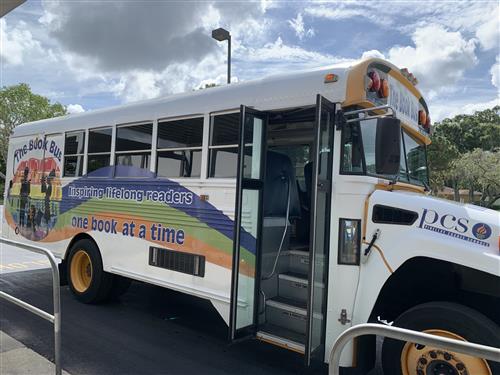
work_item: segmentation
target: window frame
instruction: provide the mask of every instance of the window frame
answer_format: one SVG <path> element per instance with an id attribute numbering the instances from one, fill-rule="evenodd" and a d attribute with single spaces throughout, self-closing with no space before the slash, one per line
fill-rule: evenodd
<path id="1" fill-rule="evenodd" d="M 401 164 L 401 157 L 404 157 L 405 172 L 406 176 L 406 180 L 402 181 L 405 183 L 411 183 L 408 168 L 408 164 L 406 154 L 406 146 L 404 138 L 404 130 L 402 126 L 401 129 L 401 147 L 402 145 L 401 151 L 402 153 L 400 157 L 400 166 Z M 398 180 L 400 179 L 401 175 L 401 170 L 398 175 Z"/>
<path id="2" fill-rule="evenodd" d="M 155 129 L 157 122 L 156 120 L 144 120 L 144 121 L 125 123 L 119 124 L 115 124 L 114 127 L 112 139 L 112 155 L 113 159 L 112 164 L 110 159 L 110 165 L 114 166 L 113 171 L 113 178 L 124 178 L 139 179 L 150 178 L 146 176 L 118 176 L 116 173 L 116 167 L 120 164 L 117 164 L 117 157 L 128 154 L 144 154 L 149 152 L 149 157 L 150 159 L 148 168 L 140 168 L 151 172 L 153 161 L 153 151 L 155 148 L 155 141 L 154 137 Z M 141 125 L 151 125 L 151 146 L 149 150 L 145 149 L 138 150 L 122 151 L 118 151 L 116 146 L 118 137 L 118 129 L 123 128 L 137 126 Z"/>
<path id="3" fill-rule="evenodd" d="M 368 176 L 372 176 L 367 173 L 363 137 L 359 121 L 345 124 L 341 131 L 341 145 L 340 150 L 341 154 L 340 157 L 339 174 L 342 175 Z M 362 171 L 357 172 L 351 171 L 346 171 L 343 169 L 345 158 L 344 151 L 346 136 L 346 126 L 356 126 L 359 134 L 360 142 L 361 161 L 362 167 Z"/>
<path id="4" fill-rule="evenodd" d="M 155 176 L 159 179 L 176 179 L 174 180 L 183 179 L 189 180 L 202 179 L 203 177 L 203 169 L 202 171 L 203 164 L 204 150 L 205 118 L 204 114 L 194 114 L 196 115 L 180 116 L 168 118 L 157 119 L 157 129 L 158 129 L 156 137 L 153 141 L 156 152 L 155 153 L 155 163 L 154 170 Z M 158 147 L 159 135 L 159 129 L 162 124 L 165 123 L 177 121 L 189 120 L 192 119 L 201 119 L 201 142 L 199 146 L 183 147 L 174 147 L 160 148 Z M 200 175 L 195 177 L 177 176 L 178 177 L 158 176 L 158 166 L 159 152 L 166 152 L 189 151 L 201 151 L 200 168 Z"/>
<path id="5" fill-rule="evenodd" d="M 63 148 L 62 175 L 63 178 L 76 178 L 81 177 L 86 175 L 86 148 L 88 143 L 87 138 L 87 129 L 79 129 L 75 130 L 67 131 L 63 132 L 64 140 Z M 69 135 L 76 134 L 79 133 L 83 133 L 83 149 L 82 153 L 70 154 L 66 154 L 66 137 Z M 82 157 L 82 171 L 81 175 L 75 172 L 75 176 L 66 176 L 66 171 L 65 167 L 66 163 L 66 157 L 78 157 L 80 156 Z"/>
<path id="6" fill-rule="evenodd" d="M 89 156 L 109 155 L 109 162 L 108 166 L 113 166 L 112 160 L 113 156 L 113 148 L 114 144 L 113 139 L 115 134 L 114 129 L 113 131 L 114 126 L 97 126 L 99 127 L 94 127 L 86 129 L 87 136 L 86 149 L 85 158 L 86 174 L 88 176 Z M 106 129 L 111 129 L 111 139 L 109 152 L 89 152 L 90 138 L 90 132 L 98 130 L 103 130 Z M 91 178 L 108 178 L 111 176 L 91 176 Z"/>
<path id="7" fill-rule="evenodd" d="M 211 176 L 212 165 L 211 154 L 211 150 L 228 149 L 234 148 L 238 149 L 239 143 L 238 145 L 239 134 L 241 126 L 241 113 L 240 109 L 236 110 L 231 110 L 216 112 L 209 113 L 208 145 L 207 148 L 207 153 L 205 156 L 207 160 L 206 167 L 207 179 L 216 180 L 223 180 L 225 181 L 235 179 L 237 178 L 237 167 L 236 169 L 234 177 L 225 177 Z M 228 114 L 239 114 L 238 131 L 238 136 L 235 144 L 221 145 L 212 145 L 213 131 L 214 120 L 216 116 L 230 115 Z"/>
<path id="8" fill-rule="evenodd" d="M 430 178 L 429 175 L 429 168 L 427 154 L 428 150 L 427 145 L 423 143 L 414 137 L 407 131 L 406 131 L 402 125 L 401 129 L 402 133 L 402 142 L 404 146 L 404 154 L 407 172 L 408 179 L 408 183 L 421 187 L 425 187 L 429 185 Z M 423 148 L 426 170 L 426 180 L 428 181 L 423 181 L 412 178 L 408 166 L 408 160 L 406 150 L 406 146 L 405 135 L 407 136 L 417 144 Z M 421 182 L 419 183 L 415 181 Z"/>

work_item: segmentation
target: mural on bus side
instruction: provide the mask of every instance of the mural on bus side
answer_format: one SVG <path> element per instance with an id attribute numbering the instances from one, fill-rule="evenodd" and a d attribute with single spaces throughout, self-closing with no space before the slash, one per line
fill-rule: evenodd
<path id="1" fill-rule="evenodd" d="M 180 184 L 168 179 L 157 179 L 153 173 L 131 166 L 112 166 L 104 167 L 62 185 L 61 179 L 62 161 L 50 152 L 50 143 L 30 150 L 28 141 L 27 152 L 15 153 L 14 160 L 16 167 L 7 194 L 5 215 L 9 225 L 16 233 L 30 240 L 51 243 L 68 239 L 81 232 L 100 232 L 115 236 L 140 238 L 164 248 L 204 255 L 207 261 L 230 269 L 232 264 L 234 221 L 215 206 Z M 250 233 L 243 231 L 241 238 L 242 273 L 253 278 L 255 270 L 255 239 Z M 113 175 L 127 176 L 113 179 Z M 24 144 L 19 148 L 24 151 Z"/>
<path id="2" fill-rule="evenodd" d="M 61 185 L 61 165 L 62 153 L 55 140 L 50 140 L 42 138 L 34 138 L 22 144 L 14 150 L 13 161 L 13 174 L 7 185 L 5 208 L 12 217 L 11 225 L 16 233 L 32 241 L 39 241 L 46 237 L 54 227 L 59 213 L 59 207 L 62 196 Z"/>

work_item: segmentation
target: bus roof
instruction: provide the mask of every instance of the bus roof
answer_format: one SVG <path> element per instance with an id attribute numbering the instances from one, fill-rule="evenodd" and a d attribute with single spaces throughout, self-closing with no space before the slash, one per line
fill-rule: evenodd
<path id="1" fill-rule="evenodd" d="M 305 71 L 274 75 L 261 79 L 178 94 L 121 105 L 82 113 L 69 115 L 22 124 L 14 129 L 13 137 L 18 137 L 36 134 L 49 134 L 138 122 L 148 122 L 158 119 L 164 119 L 184 116 L 201 115 L 209 113 L 239 109 L 240 105 L 252 107 L 258 110 L 266 110 L 290 108 L 311 105 L 315 104 L 316 95 L 320 94 L 333 102 L 344 102 L 346 98 L 347 86 L 352 79 L 348 79 L 350 71 L 356 71 L 356 67 L 364 66 L 371 62 L 378 62 L 396 70 L 397 68 L 386 61 L 378 59 L 350 61 L 329 66 L 317 68 Z M 336 81 L 325 84 L 325 75 L 332 73 L 336 76 Z"/>

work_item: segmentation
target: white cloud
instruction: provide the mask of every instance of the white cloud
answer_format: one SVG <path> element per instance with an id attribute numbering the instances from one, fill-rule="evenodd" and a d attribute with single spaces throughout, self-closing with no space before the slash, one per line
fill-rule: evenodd
<path id="1" fill-rule="evenodd" d="M 308 28 L 307 30 L 304 24 L 303 17 L 301 13 L 298 13 L 296 18 L 294 19 L 288 20 L 288 23 L 292 29 L 293 29 L 296 35 L 299 39 L 303 39 L 305 37 L 311 37 L 315 35 L 315 32 L 313 28 Z"/>
<path id="2" fill-rule="evenodd" d="M 305 13 L 313 17 L 329 19 L 330 20 L 342 20 L 354 18 L 364 18 L 369 20 L 374 23 L 387 26 L 393 22 L 385 13 L 371 11 L 370 9 L 369 3 L 359 6 L 359 3 L 350 3 L 334 2 L 333 4 L 316 6 L 313 4 L 308 5 L 304 10 Z"/>
<path id="3" fill-rule="evenodd" d="M 34 39 L 31 33 L 27 28 L 27 24 L 21 21 L 13 28 L 8 28 L 7 23 L 3 17 L 0 21 L 0 59 L 10 65 L 23 65 L 25 55 L 32 50 L 40 50 L 41 48 L 39 42 Z"/>
<path id="4" fill-rule="evenodd" d="M 496 17 L 491 15 L 491 18 L 487 21 L 482 24 L 477 28 L 476 35 L 483 49 L 488 50 L 497 47 L 497 53 L 500 46 L 500 33 L 499 26 L 498 7 L 496 13 L 495 11 Z"/>
<path id="5" fill-rule="evenodd" d="M 273 42 L 267 43 L 261 48 L 247 48 L 243 55 L 249 62 L 256 62 L 256 61 L 269 63 L 276 62 L 285 62 L 300 63 L 309 66 L 316 66 L 332 64 L 340 60 L 330 55 L 314 51 L 310 51 L 297 46 L 286 45 L 280 36 Z"/>
<path id="6" fill-rule="evenodd" d="M 361 59 L 374 58 L 386 59 L 385 55 L 381 52 L 378 50 L 369 50 L 362 53 Z"/>
<path id="7" fill-rule="evenodd" d="M 128 102 L 158 97 L 161 92 L 158 82 L 161 77 L 158 73 L 147 71 L 133 71 L 122 76 L 118 84 L 115 85 L 114 90 L 115 94 L 121 97 Z"/>
<path id="8" fill-rule="evenodd" d="M 438 103 L 431 103 L 429 110 L 433 121 L 440 121 L 445 118 L 449 118 L 461 114 L 472 114 L 477 111 L 481 111 L 486 109 L 490 109 L 496 106 L 500 105 L 500 99 L 498 98 L 489 100 L 472 103 L 468 102 L 459 100 L 460 101 L 449 101 Z"/>
<path id="9" fill-rule="evenodd" d="M 490 43 L 495 35 L 498 39 L 498 18 L 499 10 L 498 3 L 494 1 L 479 1 L 475 2 L 467 1 L 450 1 L 432 2 L 432 5 L 423 2 L 413 1 L 394 1 L 390 2 L 386 0 L 358 1 L 330 0 L 326 2 L 308 3 L 304 7 L 304 13 L 313 17 L 323 18 L 332 20 L 363 19 L 368 20 L 382 28 L 398 31 L 411 35 L 415 30 L 430 24 L 439 24 L 451 29 L 475 34 L 480 29 L 476 36 L 481 42 Z"/>
<path id="10" fill-rule="evenodd" d="M 400 68 L 407 68 L 416 76 L 420 83 L 422 89 L 438 91 L 442 88 L 452 86 L 462 78 L 466 70 L 472 68 L 477 62 L 477 58 L 475 54 L 475 40 L 465 40 L 460 32 L 452 32 L 440 25 L 429 25 L 415 31 L 412 36 L 414 46 L 397 46 L 390 49 L 388 55 L 389 59 Z"/>
<path id="11" fill-rule="evenodd" d="M 499 89 L 500 89 L 500 61 L 499 57 L 497 57 L 496 62 L 490 69 L 491 77 L 491 81 L 493 85 Z"/>
<path id="12" fill-rule="evenodd" d="M 85 109 L 79 104 L 70 104 L 66 106 L 66 108 L 68 113 L 73 114 L 81 113 L 85 112 Z"/>
<path id="13" fill-rule="evenodd" d="M 149 99 L 172 94 L 190 91 L 202 87 L 208 83 L 225 84 L 226 80 L 226 65 L 220 63 L 217 57 L 212 56 L 209 56 L 197 63 L 170 64 L 167 68 L 160 72 L 135 70 L 135 71 L 122 73 L 118 76 L 114 75 L 107 75 L 102 85 L 103 91 L 110 91 L 118 98 L 125 102 L 131 102 L 145 99 Z M 233 76 L 231 82 L 237 82 L 237 77 Z"/>
<path id="14" fill-rule="evenodd" d="M 154 4 L 137 13 L 134 5 L 117 3 L 109 4 L 101 11 L 119 10 L 117 17 L 121 17 L 123 22 L 115 24 L 110 29 L 109 18 L 97 12 L 90 22 L 91 28 L 86 24 L 82 27 L 79 13 L 80 5 L 69 2 L 43 1 L 44 14 L 38 18 L 38 24 L 45 28 L 44 32 L 54 37 L 49 40 L 58 45 L 58 64 L 61 68 L 58 76 L 71 74 L 71 84 L 77 87 L 77 95 L 109 94 L 124 102 L 134 101 L 187 91 L 197 88 L 203 82 L 226 83 L 226 43 L 218 43 L 210 37 L 210 30 L 219 27 L 227 28 L 231 32 L 232 40 L 233 59 L 238 59 L 246 49 L 240 46 L 263 45 L 268 37 L 268 31 L 272 26 L 269 18 L 265 16 L 265 11 L 278 5 L 270 2 L 254 3 L 207 3 L 175 5 L 163 3 Z M 151 40 L 150 35 L 160 35 L 173 39 L 177 33 L 186 34 L 201 31 L 208 39 L 203 46 L 210 46 L 208 54 L 195 48 L 197 58 L 185 58 L 180 56 L 191 47 L 183 42 L 180 48 L 169 48 L 161 47 L 163 39 L 155 40 L 155 43 L 144 43 Z M 161 22 L 149 26 L 141 21 L 141 16 L 153 14 L 155 18 L 163 18 Z M 174 25 L 170 25 L 170 29 L 164 29 L 165 19 L 175 19 L 175 24 L 182 25 L 169 32 Z M 132 32 L 139 48 L 134 43 L 120 42 L 120 38 L 126 38 Z M 91 36 L 100 28 L 105 28 L 104 37 L 95 38 Z M 234 74 L 238 71 L 233 68 L 232 82 L 238 80 Z M 142 57 L 133 61 L 125 56 Z M 121 53 L 125 58 L 116 61 Z M 82 43 L 72 43 L 76 40 L 82 40 Z M 138 28 L 130 27 L 131 23 L 135 24 Z M 127 22 L 130 17 L 134 22 Z M 113 53 L 116 48 L 120 53 Z M 140 38 L 141 33 L 147 36 Z M 86 13 L 86 18 L 91 16 Z M 96 53 L 96 49 L 102 52 Z"/>

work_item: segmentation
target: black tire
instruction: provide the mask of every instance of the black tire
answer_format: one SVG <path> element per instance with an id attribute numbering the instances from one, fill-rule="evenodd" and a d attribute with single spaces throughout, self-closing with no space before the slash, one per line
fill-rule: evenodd
<path id="1" fill-rule="evenodd" d="M 80 302 L 91 304 L 102 302 L 109 298 L 113 280 L 113 275 L 108 273 L 103 270 L 102 259 L 97 245 L 91 239 L 83 239 L 76 242 L 72 247 L 69 254 L 67 262 L 67 267 L 68 283 L 71 291 Z M 71 273 L 72 262 L 75 261 L 75 254 L 83 251 L 90 259 L 91 269 L 90 283 L 84 291 L 76 279 L 75 273 Z"/>
<path id="2" fill-rule="evenodd" d="M 444 302 L 431 302 L 416 306 L 408 310 L 399 316 L 394 323 L 394 326 L 406 328 L 418 331 L 422 331 L 432 329 L 436 329 L 447 331 L 459 336 L 468 341 L 495 347 L 500 347 L 500 330 L 499 326 L 482 314 L 468 307 L 454 303 Z M 390 339 L 384 339 L 382 350 L 382 364 L 385 375 L 403 375 L 401 360 L 402 352 L 406 342 Z M 500 374 L 500 364 L 488 361 L 492 374 L 496 375 Z M 424 354 L 425 347 L 422 347 L 422 353 Z"/>
<path id="3" fill-rule="evenodd" d="M 113 276 L 113 281 L 112 286 L 110 292 L 110 298 L 114 300 L 118 299 L 125 293 L 126 293 L 129 288 L 131 284 L 131 279 L 122 276 L 116 275 Z"/>

